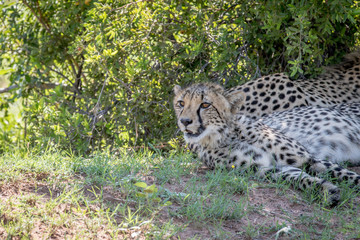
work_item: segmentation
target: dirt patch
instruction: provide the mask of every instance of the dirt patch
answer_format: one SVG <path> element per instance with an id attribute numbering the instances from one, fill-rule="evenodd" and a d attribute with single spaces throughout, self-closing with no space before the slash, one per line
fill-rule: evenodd
<path id="1" fill-rule="evenodd" d="M 45 174 L 30 174 L 20 181 L 9 182 L 0 184 L 0 204 L 9 211 L 0 211 L 0 220 L 6 225 L 22 224 L 19 214 L 32 214 L 32 223 L 29 237 L 33 239 L 69 239 L 76 238 L 80 232 L 82 237 L 89 239 L 113 239 L 115 234 L 108 229 L 109 222 L 104 221 L 94 228 L 94 222 L 93 215 L 102 211 L 101 203 L 90 203 L 101 194 L 103 202 L 112 206 L 124 203 L 126 196 L 118 189 L 108 186 L 85 185 L 80 191 L 90 201 L 86 204 L 79 200 L 77 204 L 60 201 L 50 209 L 46 210 L 50 201 L 59 197 L 66 189 L 47 184 L 45 180 L 50 177 Z M 251 187 L 246 194 L 234 194 L 231 199 L 243 205 L 246 215 L 235 219 L 211 220 L 204 222 L 189 220 L 184 216 L 176 213 L 180 206 L 176 201 L 170 206 L 163 208 L 155 217 L 153 222 L 158 225 L 166 224 L 170 221 L 182 229 L 174 236 L 169 239 L 187 239 L 191 238 L 206 239 L 254 239 L 254 235 L 258 239 L 275 239 L 279 230 L 285 232 L 289 229 L 295 229 L 305 232 L 310 228 L 320 233 L 324 230 L 326 223 L 319 218 L 304 224 L 303 218 L 315 218 L 314 213 L 318 206 L 307 203 L 299 192 L 291 188 L 285 191 L 279 190 L 263 182 L 259 186 Z M 134 229 L 119 228 L 123 219 L 115 215 L 110 223 L 119 226 L 116 239 L 144 239 L 149 238 L 150 225 L 144 225 Z M 185 193 L 192 175 L 182 176 L 181 181 L 164 184 L 163 188 L 173 193 Z M 335 228 L 339 227 L 339 220 L 350 222 L 353 216 L 339 216 L 335 214 L 326 220 Z M 156 179 L 150 175 L 141 179 L 149 185 L 156 184 Z M 202 167 L 194 174 L 200 178 L 200 183 L 208 169 Z M 279 239 L 294 239 L 297 235 L 293 233 L 289 235 L 285 234 L 279 235 Z M 6 230 L 0 227 L 0 239 L 6 239 L 8 235 Z M 353 198 L 353 206 L 360 206 L 360 198 Z M 23 209 L 17 209 L 15 205 L 20 203 L 28 206 Z M 128 205 L 132 211 L 136 211 L 137 203 Z M 335 239 L 348 239 L 338 232 Z M 32 194 L 38 196 L 34 198 L 29 197 L 24 200 L 23 196 Z M 360 172 L 360 167 L 351 167 L 353 171 Z M 21 239 L 20 232 L 18 236 L 12 239 Z M 83 180 L 81 176 L 75 180 Z M 26 208 L 34 210 L 27 212 Z M 349 226 L 350 231 L 353 226 Z"/>
<path id="2" fill-rule="evenodd" d="M 59 189 L 40 181 L 44 178 L 25 178 L 30 176 L 26 176 L 22 181 L 7 182 L 0 185 L 0 205 L 4 206 L 0 212 L 0 220 L 4 225 L 11 226 L 22 226 L 18 229 L 27 228 L 31 228 L 30 234 L 19 231 L 15 232 L 11 239 L 17 240 L 26 235 L 32 239 L 73 239 L 80 235 L 82 239 L 115 239 L 134 239 L 145 239 L 145 233 L 148 232 L 148 226 L 144 225 L 134 229 L 120 229 L 120 224 L 118 231 L 114 233 L 108 226 L 111 223 L 101 216 L 94 222 L 95 215 L 103 210 L 99 203 L 91 203 L 101 191 L 104 202 L 115 205 L 123 202 L 121 193 L 107 186 L 100 191 L 100 187 L 87 185 L 81 190 L 83 195 L 89 199 L 89 203 L 85 203 L 80 200 L 75 204 L 62 199 L 63 195 L 65 189 Z M 7 239 L 8 235 L 7 230 L 0 226 L 0 239 Z M 119 224 L 123 221 L 117 216 L 113 216 L 111 224 Z M 25 223 L 28 222 L 30 217 L 31 223 Z M 28 226 L 23 225 L 28 224 Z"/>
<path id="3" fill-rule="evenodd" d="M 327 219 L 328 222 L 322 222 L 321 217 L 317 218 L 314 212 L 319 211 L 319 206 L 315 204 L 310 204 L 303 199 L 304 197 L 301 192 L 291 188 L 287 190 L 278 190 L 274 187 L 269 186 L 265 183 L 261 183 L 262 187 L 251 188 L 246 195 L 247 200 L 243 207 L 248 210 L 246 216 L 235 220 L 221 220 L 220 229 L 213 228 L 211 223 L 202 223 L 191 221 L 183 217 L 169 216 L 168 211 L 161 214 L 161 218 L 165 221 L 171 218 L 178 225 L 187 227 L 176 236 L 182 239 L 196 238 L 203 239 L 254 239 L 252 235 L 259 236 L 255 239 L 290 239 L 298 238 L 296 234 L 292 230 L 307 232 L 311 229 L 319 234 L 321 234 L 327 224 L 331 224 L 334 229 L 339 227 L 340 218 L 344 221 L 343 216 L 339 217 L 335 214 Z M 181 184 L 165 184 L 164 187 L 168 190 L 177 193 L 184 193 L 191 176 L 182 177 Z M 352 200 L 354 206 L 360 206 L 360 197 L 354 197 Z M 349 239 L 345 235 L 338 233 L 335 239 Z M 168 209 L 174 212 L 177 210 L 178 206 L 176 203 Z M 204 175 L 208 169 L 201 169 L 197 175 Z M 360 173 L 360 167 L 352 167 L 351 170 Z M 233 195 L 234 201 L 238 201 L 242 196 Z M 219 238 L 221 231 L 226 232 L 226 234 Z M 311 219 L 308 223 L 302 219 Z M 326 212 L 331 209 L 322 208 Z M 252 234 L 249 229 L 254 231 Z M 352 222 L 350 218 L 348 222 Z"/>

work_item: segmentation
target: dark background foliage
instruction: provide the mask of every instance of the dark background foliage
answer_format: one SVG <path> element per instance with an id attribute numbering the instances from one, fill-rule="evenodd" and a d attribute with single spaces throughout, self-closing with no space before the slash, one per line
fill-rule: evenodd
<path id="1" fill-rule="evenodd" d="M 359 8 L 356 1 L 339 0 L 311 1 L 171 1 L 140 0 L 132 2 L 127 0 L 73 0 L 53 1 L 23 0 L 21 1 L 0 1 L 1 32 L 0 37 L 2 82 L 7 81 L 6 88 L 0 89 L 0 128 L 0 152 L 8 150 L 14 144 L 43 147 L 53 144 L 81 153 L 85 153 L 106 147 L 131 146 L 147 143 L 156 144 L 168 141 L 176 136 L 176 124 L 171 105 L 172 87 L 176 84 L 184 85 L 201 81 L 215 81 L 227 87 L 236 85 L 265 74 L 284 71 L 294 78 L 310 77 L 321 72 L 321 66 L 339 61 L 344 54 L 354 48 L 358 40 Z M 21 121 L 16 119 L 10 105 L 20 99 Z"/>

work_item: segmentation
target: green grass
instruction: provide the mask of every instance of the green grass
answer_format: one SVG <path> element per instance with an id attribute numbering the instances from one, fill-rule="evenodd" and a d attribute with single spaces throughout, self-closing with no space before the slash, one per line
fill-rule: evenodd
<path id="1" fill-rule="evenodd" d="M 203 168 L 196 158 L 185 152 L 175 151 L 164 153 L 146 150 L 138 152 L 124 150 L 117 154 L 100 153 L 87 157 L 78 157 L 52 149 L 52 150 L 7 153 L 0 157 L 0 239 L 171 239 L 335 239 L 352 239 L 360 237 L 359 193 L 343 184 L 341 206 L 332 209 L 326 208 L 316 197 L 316 193 L 311 191 L 301 193 L 285 182 L 267 182 L 257 179 L 250 173 L 241 173 L 219 169 L 212 171 Z"/>

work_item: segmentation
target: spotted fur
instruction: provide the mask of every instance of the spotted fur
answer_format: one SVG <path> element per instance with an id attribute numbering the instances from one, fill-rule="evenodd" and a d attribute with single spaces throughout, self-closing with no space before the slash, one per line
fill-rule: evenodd
<path id="1" fill-rule="evenodd" d="M 342 104 L 327 108 L 313 106 L 296 108 L 283 112 L 271 114 L 257 120 L 236 111 L 236 103 L 231 102 L 231 98 L 223 88 L 218 85 L 208 83 L 206 84 L 196 84 L 181 90 L 180 86 L 175 87 L 174 107 L 178 121 L 178 125 L 183 133 L 186 141 L 190 147 L 209 168 L 214 168 L 218 166 L 223 166 L 227 168 L 252 169 L 261 176 L 269 176 L 274 179 L 280 178 L 293 182 L 297 182 L 301 189 L 317 186 L 326 198 L 328 204 L 336 204 L 339 199 L 339 190 L 337 186 L 316 176 L 309 175 L 327 172 L 332 176 L 340 181 L 346 181 L 353 185 L 360 185 L 360 176 L 338 165 L 340 163 L 348 160 L 356 164 L 360 164 L 360 103 Z"/>
<path id="2" fill-rule="evenodd" d="M 348 55 L 341 64 L 324 68 L 324 73 L 316 78 L 296 80 L 291 80 L 286 74 L 282 73 L 275 74 L 263 77 L 229 89 L 225 91 L 225 95 L 231 96 L 230 101 L 236 104 L 237 112 L 256 118 L 278 111 L 284 111 L 303 106 L 315 106 L 326 107 L 338 104 L 345 103 L 360 102 L 360 50 Z"/>

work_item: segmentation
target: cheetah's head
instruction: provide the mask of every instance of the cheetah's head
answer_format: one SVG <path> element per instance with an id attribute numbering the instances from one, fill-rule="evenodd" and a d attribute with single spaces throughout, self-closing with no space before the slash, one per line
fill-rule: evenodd
<path id="1" fill-rule="evenodd" d="M 178 122 L 178 125 L 180 129 L 184 134 L 186 142 L 191 143 L 197 143 L 209 145 L 215 144 L 218 140 L 223 139 L 222 135 L 227 133 L 232 116 L 231 105 L 229 99 L 224 94 L 224 89 L 219 85 L 211 83 L 201 83 L 199 84 L 195 84 L 183 89 L 177 85 L 174 88 L 175 96 L 173 102 Z"/>

